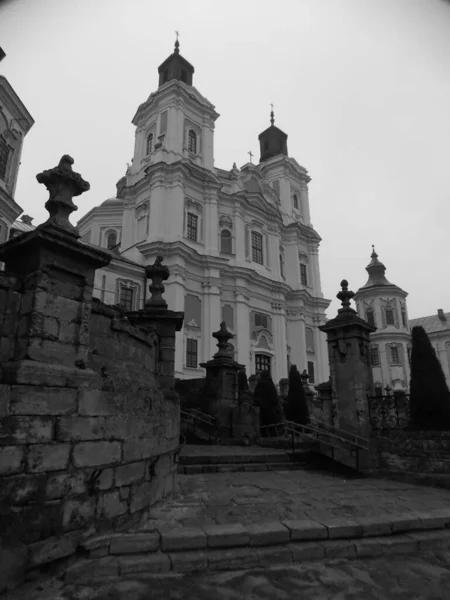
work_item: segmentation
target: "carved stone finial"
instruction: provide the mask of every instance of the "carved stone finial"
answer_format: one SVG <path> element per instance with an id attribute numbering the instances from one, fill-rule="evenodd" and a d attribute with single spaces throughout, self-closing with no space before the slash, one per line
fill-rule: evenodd
<path id="1" fill-rule="evenodd" d="M 36 176 L 38 182 L 44 184 L 49 192 L 50 196 L 45 206 L 50 215 L 49 219 L 44 223 L 44 227 L 51 225 L 60 228 L 73 235 L 80 237 L 78 231 L 69 221 L 70 214 L 79 208 L 73 203 L 72 198 L 81 194 L 90 189 L 90 184 L 82 178 L 80 174 L 73 171 L 72 168 L 74 161 L 69 155 L 64 155 L 61 159 L 57 167 L 44 171 Z"/>
<path id="2" fill-rule="evenodd" d="M 152 279 L 152 283 L 149 287 L 152 296 L 146 301 L 146 306 L 157 306 L 167 308 L 167 303 L 162 296 L 165 288 L 163 284 L 163 281 L 167 280 L 169 276 L 169 270 L 166 265 L 162 265 L 163 257 L 158 255 L 153 265 L 146 266 L 145 271 L 147 278 Z"/>
<path id="3" fill-rule="evenodd" d="M 304 387 L 308 387 L 309 377 L 309 375 L 305 368 L 304 370 L 300 376 L 302 383 Z"/>
<path id="4" fill-rule="evenodd" d="M 219 350 L 214 356 L 214 358 L 225 358 L 232 359 L 232 352 L 230 349 L 229 340 L 235 336 L 227 330 L 226 322 L 222 321 L 220 324 L 220 329 L 211 335 L 218 340 L 217 347 L 218 345 Z"/>
<path id="5" fill-rule="evenodd" d="M 341 301 L 343 309 L 339 310 L 347 310 L 351 308 L 350 301 L 353 297 L 355 295 L 353 291 L 348 291 L 348 281 L 344 279 L 341 281 L 341 285 L 342 289 L 336 296 Z"/>

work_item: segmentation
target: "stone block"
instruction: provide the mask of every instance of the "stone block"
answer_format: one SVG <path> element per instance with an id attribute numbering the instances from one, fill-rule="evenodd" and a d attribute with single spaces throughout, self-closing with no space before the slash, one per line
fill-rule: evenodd
<path id="1" fill-rule="evenodd" d="M 105 547 L 107 547 L 109 552 L 109 550 L 112 534 L 108 534 L 106 535 L 99 535 L 92 537 L 86 539 L 80 544 L 85 550 L 90 551 Z"/>
<path id="2" fill-rule="evenodd" d="M 102 558 L 109 555 L 109 548 L 105 546 L 96 549 L 89 552 L 89 557 L 92 558 Z"/>
<path id="3" fill-rule="evenodd" d="M 186 465 L 184 468 L 184 473 L 190 475 L 195 474 L 199 474 L 203 473 L 203 466 L 201 465 Z"/>
<path id="4" fill-rule="evenodd" d="M 247 529 L 242 524 L 225 524 L 223 525 L 208 525 L 203 528 L 207 536 L 207 545 L 211 548 L 222 548 L 242 546 L 248 545 L 250 539 L 250 535 Z"/>
<path id="5" fill-rule="evenodd" d="M 96 489 L 101 490 L 107 490 L 113 487 L 114 483 L 114 468 L 108 468 L 106 469 L 102 469 L 100 474 L 96 481 Z"/>
<path id="6" fill-rule="evenodd" d="M 170 571 L 171 565 L 169 556 L 161 553 L 154 553 L 154 554 L 139 556 L 130 556 L 120 557 L 119 560 L 120 575 L 124 576 L 145 574 L 166 573 Z"/>
<path id="7" fill-rule="evenodd" d="M 154 486 L 152 486 L 152 482 L 143 482 L 143 483 L 132 486 L 130 509 L 130 513 L 132 514 L 142 509 L 147 508 L 153 504 L 156 500 L 154 496 Z"/>
<path id="8" fill-rule="evenodd" d="M 144 477 L 145 469 L 145 461 L 141 461 L 128 464 L 117 467 L 115 471 L 115 485 L 117 486 L 128 485 L 142 481 Z"/>
<path id="9" fill-rule="evenodd" d="M 100 417 L 81 417 L 76 416 L 68 418 L 64 417 L 57 419 L 56 436 L 57 439 L 63 441 L 76 441 L 99 440 L 104 438 L 104 418 Z"/>
<path id="10" fill-rule="evenodd" d="M 406 554 L 418 551 L 418 541 L 407 535 L 398 535 L 400 536 L 368 538 L 355 541 L 358 557 L 360 558 L 382 556 L 397 554 Z"/>
<path id="11" fill-rule="evenodd" d="M 309 540 L 315 540 L 326 539 L 328 536 L 327 528 L 321 523 L 311 520 L 286 520 L 281 523 L 286 526 L 290 531 L 290 538 L 292 541 Z"/>
<path id="12" fill-rule="evenodd" d="M 421 529 L 437 529 L 445 527 L 450 523 L 450 509 L 442 509 L 440 510 L 433 510 L 428 513 L 422 512 L 416 512 L 417 516 L 420 518 L 421 524 Z"/>
<path id="13" fill-rule="evenodd" d="M 270 567 L 274 565 L 288 565 L 292 563 L 292 556 L 291 545 L 276 545 L 278 546 L 259 547 L 254 549 L 258 561 L 258 565 L 262 567 Z"/>
<path id="14" fill-rule="evenodd" d="M 323 559 L 325 556 L 325 552 L 324 543 L 316 542 L 312 541 L 308 542 L 291 543 L 287 546 L 292 554 L 292 560 L 294 563 L 299 562 L 318 559 Z"/>
<path id="15" fill-rule="evenodd" d="M 62 443 L 52 443 L 50 444 L 39 444 L 31 445 L 29 449 L 27 461 L 27 470 L 30 472 L 40 472 L 61 470 L 67 468 L 71 448 L 70 444 Z"/>
<path id="16" fill-rule="evenodd" d="M 52 417 L 31 417 L 25 416 L 21 417 L 13 416 L 7 416 L 0 419 L 0 445 L 29 444 L 48 442 L 53 439 L 53 431 L 54 427 Z"/>
<path id="17" fill-rule="evenodd" d="M 28 386 L 12 386 L 11 391 L 11 400 L 10 409 L 12 414 L 21 415 L 67 415 L 75 413 L 77 408 L 77 390 L 73 389 L 48 387 Z"/>
<path id="18" fill-rule="evenodd" d="M 75 471 L 71 473 L 52 473 L 48 475 L 46 487 L 46 500 L 53 500 L 70 496 L 83 494 L 87 491 L 86 487 L 86 483 L 88 475 L 85 471 Z"/>
<path id="19" fill-rule="evenodd" d="M 207 548 L 207 535 L 201 528 L 181 528 L 167 531 L 161 530 L 161 549 L 166 552 L 170 551 L 195 550 Z"/>
<path id="20" fill-rule="evenodd" d="M 119 562 L 116 557 L 108 556 L 104 558 L 83 560 L 71 565 L 66 569 L 64 579 L 66 584 L 74 583 L 75 584 L 80 584 L 97 581 L 106 578 L 119 576 Z"/>
<path id="21" fill-rule="evenodd" d="M 376 536 L 391 535 L 392 533 L 391 523 L 388 518 L 379 517 L 373 516 L 367 517 L 361 517 L 355 518 L 355 522 L 362 527 L 362 537 Z"/>
<path id="22" fill-rule="evenodd" d="M 324 548 L 326 558 L 356 558 L 357 554 L 356 543 L 350 540 L 332 540 L 328 541 L 320 542 L 320 543 Z"/>
<path id="23" fill-rule="evenodd" d="M 363 527 L 354 520 L 345 518 L 339 518 L 331 519 L 325 521 L 321 521 L 323 525 L 325 525 L 328 531 L 328 539 L 352 538 L 361 537 L 363 532 Z"/>
<path id="24" fill-rule="evenodd" d="M 70 499 L 64 502 L 63 509 L 63 527 L 64 531 L 73 530 L 83 528 L 89 525 L 94 521 L 95 509 L 95 498 L 91 497 L 81 496 L 81 497 Z"/>
<path id="25" fill-rule="evenodd" d="M 419 543 L 419 550 L 446 549 L 450 549 L 450 531 L 446 530 L 439 530 L 435 531 L 428 531 L 412 532 L 408 536 Z"/>
<path id="26" fill-rule="evenodd" d="M 104 492 L 98 502 L 97 509 L 97 514 L 98 518 L 104 518 L 111 519 L 120 515 L 127 513 L 128 509 L 128 505 L 126 501 L 120 499 L 119 492 L 115 490 L 108 492 Z"/>
<path id="27" fill-rule="evenodd" d="M 42 565 L 64 557 L 69 556 L 75 552 L 79 539 L 78 531 L 75 535 L 71 533 L 58 538 L 56 536 L 30 545 L 30 566 L 34 567 Z"/>
<path id="28" fill-rule="evenodd" d="M 147 533 L 141 533 L 119 534 L 112 536 L 110 547 L 110 554 L 136 554 L 150 552 L 155 552 L 159 549 L 160 537 L 159 532 L 151 532 Z"/>
<path id="29" fill-rule="evenodd" d="M 172 567 L 172 571 L 182 573 L 192 573 L 198 571 L 204 571 L 207 569 L 208 561 L 206 552 L 199 550 L 201 551 L 185 552 L 178 552 L 170 553 L 169 555 Z"/>
<path id="30" fill-rule="evenodd" d="M 73 452 L 73 462 L 76 467 L 89 467 L 113 465 L 119 463 L 121 458 L 121 442 L 92 441 L 90 442 L 81 442 L 75 445 Z"/>
<path id="31" fill-rule="evenodd" d="M 78 411 L 81 416 L 103 416 L 116 415 L 118 411 L 116 403 L 113 395 L 110 391 L 96 390 L 82 389 L 79 391 L 78 406 Z"/>
<path id="32" fill-rule="evenodd" d="M 259 549 L 247 547 L 245 548 L 240 548 L 209 550 L 207 554 L 208 570 L 216 571 L 223 570 L 231 570 L 257 568 L 260 564 L 260 560 L 256 553 Z"/>
<path id="33" fill-rule="evenodd" d="M 0 446 L 0 476 L 9 475 L 20 473 L 23 469 L 24 463 L 24 446 Z"/>
<path id="34" fill-rule="evenodd" d="M 23 475 L 11 476 L 2 480 L 0 488 L 0 503 L 3 502 L 7 505 L 23 505 L 32 502 L 43 502 L 45 495 L 46 475 L 42 474 L 35 474 L 31 475 Z"/>
<path id="35" fill-rule="evenodd" d="M 406 531 L 419 530 L 421 529 L 421 520 L 419 516 L 414 513 L 411 514 L 399 515 L 395 517 L 391 517 L 391 528 L 394 533 Z"/>
<path id="36" fill-rule="evenodd" d="M 13 545 L 4 546 L 0 540 L 0 596 L 3 596 L 3 592 L 16 586 L 22 583 L 24 579 L 28 556 L 28 550 L 27 546 L 18 543 Z"/>
<path id="37" fill-rule="evenodd" d="M 0 416 L 4 416 L 10 413 L 10 396 L 11 386 L 6 384 L 0 384 Z M 3 337 L 0 341 L 4 339 Z"/>
<path id="38" fill-rule="evenodd" d="M 250 546 L 258 546 L 287 543 L 290 539 L 290 531 L 286 526 L 279 522 L 273 522 L 269 523 L 258 523 L 247 526 L 250 536 Z"/>
<path id="39" fill-rule="evenodd" d="M 150 458 L 154 452 L 155 444 L 154 440 L 150 439 L 141 439 L 139 440 L 129 440 L 123 442 L 123 460 L 127 462 L 142 460 Z"/>

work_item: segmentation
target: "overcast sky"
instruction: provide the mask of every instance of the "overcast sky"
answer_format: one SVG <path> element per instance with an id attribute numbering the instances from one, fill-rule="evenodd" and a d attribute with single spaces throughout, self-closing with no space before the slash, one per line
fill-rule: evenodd
<path id="1" fill-rule="evenodd" d="M 180 33 L 181 54 L 195 66 L 194 86 L 216 106 L 215 165 L 226 170 L 247 163 L 250 149 L 259 158 L 258 136 L 269 124 L 270 103 L 274 102 L 276 124 L 288 134 L 288 152 L 309 171 L 311 220 L 322 239 L 319 255 L 324 296 L 334 300 L 342 278 L 347 278 L 354 291 L 366 282 L 372 243 L 387 268 L 387 278 L 408 292 L 409 318 L 434 314 L 439 307 L 450 312 L 450 4 L 441 0 L 231 0 L 172 0 L 165 2 L 149 0 L 0 0 L 0 45 L 7 55 L 0 65 L 0 73 L 5 75 L 36 121 L 25 142 L 15 199 L 38 225 L 48 217 L 43 205 L 49 195 L 34 175 L 55 165 L 66 152 L 75 159 L 74 167 L 91 185 L 91 190 L 75 200 L 80 209 L 71 216 L 73 224 L 94 206 L 115 194 L 115 185 L 134 153 L 134 128 L 130 122 L 138 106 L 158 87 L 157 67 L 173 50 L 176 28 Z M 339 304 L 335 299 L 327 315 L 334 318 Z"/>

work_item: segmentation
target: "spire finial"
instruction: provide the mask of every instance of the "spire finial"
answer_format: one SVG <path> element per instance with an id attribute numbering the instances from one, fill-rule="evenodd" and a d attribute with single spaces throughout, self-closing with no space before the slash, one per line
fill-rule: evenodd
<path id="1" fill-rule="evenodd" d="M 272 127 L 274 124 L 274 109 L 273 111 L 274 106 L 272 102 L 270 105 L 271 107 L 270 120 Z"/>
<path id="2" fill-rule="evenodd" d="M 375 250 L 375 246 L 373 244 L 372 247 L 372 251 L 371 258 L 373 259 L 378 257 L 378 256 Z"/>
<path id="3" fill-rule="evenodd" d="M 179 38 L 179 34 L 178 30 L 175 31 L 176 35 L 176 39 L 174 52 L 178 54 L 179 54 L 179 46 L 180 46 L 178 38 Z"/>

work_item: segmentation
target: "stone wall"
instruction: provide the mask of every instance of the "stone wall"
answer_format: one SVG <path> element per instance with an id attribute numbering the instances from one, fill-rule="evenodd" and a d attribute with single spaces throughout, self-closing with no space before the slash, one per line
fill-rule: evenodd
<path id="1" fill-rule="evenodd" d="M 401 480 L 441 486 L 450 488 L 450 432 L 424 431 L 384 431 L 381 435 L 371 439 L 370 461 L 367 472 L 374 475 L 379 474 Z"/>

